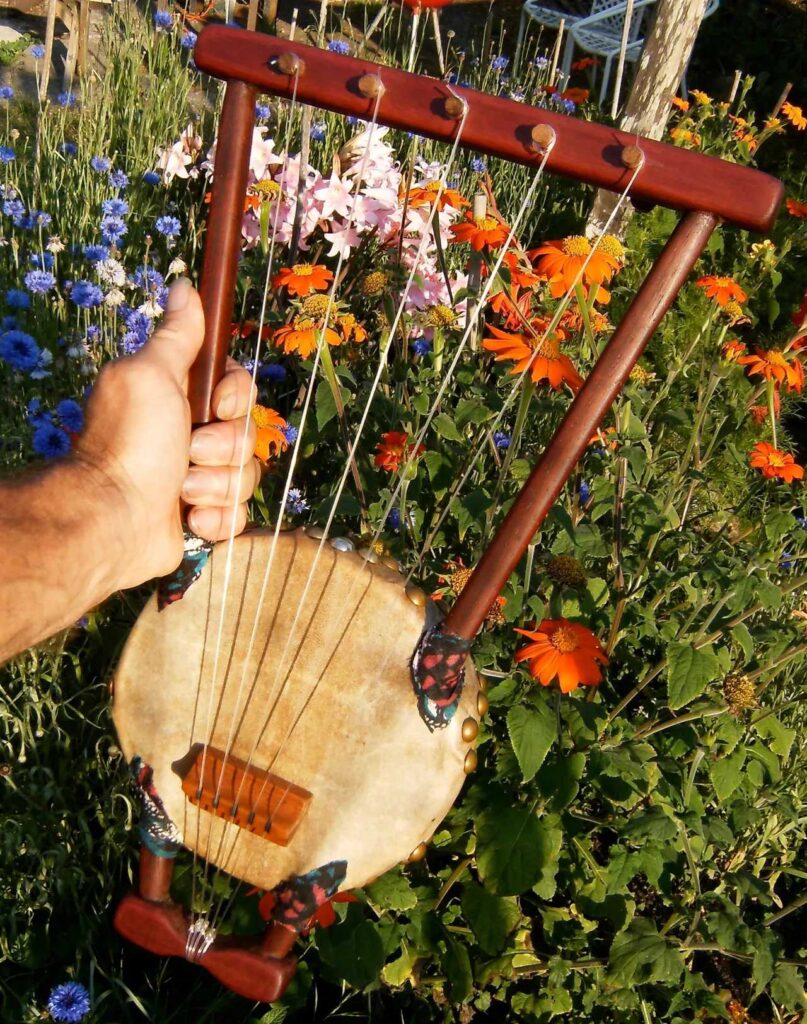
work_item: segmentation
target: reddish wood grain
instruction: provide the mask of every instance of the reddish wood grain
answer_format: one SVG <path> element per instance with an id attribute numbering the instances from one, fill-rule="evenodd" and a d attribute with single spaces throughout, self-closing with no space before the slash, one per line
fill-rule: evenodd
<path id="1" fill-rule="evenodd" d="M 646 160 L 630 193 L 641 205 L 658 204 L 681 210 L 704 210 L 745 228 L 764 233 L 770 229 L 783 198 L 783 184 L 771 176 L 712 157 L 624 133 L 615 129 L 457 86 L 449 87 L 441 81 L 273 37 L 211 24 L 200 34 L 193 56 L 200 70 L 224 79 L 241 79 L 268 93 L 290 98 L 295 81 L 276 66 L 277 57 L 291 52 L 306 63 L 296 91 L 301 102 L 362 118 L 370 117 L 375 101 L 364 97 L 356 86 L 361 75 L 378 73 L 385 87 L 378 114 L 380 123 L 448 142 L 454 139 L 458 122 L 445 114 L 445 103 L 452 95 L 462 97 L 470 107 L 461 139 L 461 146 L 527 165 L 537 165 L 541 158 L 531 143 L 531 131 L 537 124 L 546 124 L 555 130 L 557 141 L 546 165 L 551 172 L 620 193 L 627 186 L 631 172 L 620 162 L 623 147 L 639 143 Z"/>

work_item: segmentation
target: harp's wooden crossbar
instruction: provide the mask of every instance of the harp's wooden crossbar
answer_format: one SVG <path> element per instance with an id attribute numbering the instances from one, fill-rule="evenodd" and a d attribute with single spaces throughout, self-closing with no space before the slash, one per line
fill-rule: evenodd
<path id="1" fill-rule="evenodd" d="M 182 788 L 191 803 L 219 817 L 278 845 L 285 846 L 290 842 L 308 807 L 312 794 L 301 787 L 235 757 L 209 746 L 199 745 L 195 758 L 182 781 Z"/>
<path id="2" fill-rule="evenodd" d="M 378 75 L 384 87 L 376 115 L 379 123 L 451 143 L 457 130 L 457 98 L 468 104 L 460 146 L 536 167 L 544 155 L 533 143 L 532 130 L 539 125 L 549 125 L 557 139 L 546 164 L 547 171 L 616 192 L 623 192 L 632 174 L 621 158 L 625 148 L 639 143 L 644 159 L 642 171 L 631 190 L 631 197 L 640 205 L 657 204 L 684 211 L 706 211 L 744 228 L 765 233 L 770 229 L 783 197 L 783 183 L 761 172 L 629 134 L 612 128 L 422 76 L 267 35 L 212 25 L 201 32 L 193 56 L 199 69 L 220 78 L 245 82 L 270 94 L 290 98 L 295 90 L 299 102 L 369 120 L 377 102 L 358 86 L 363 76 Z M 298 75 L 294 75 L 291 57 L 297 58 Z"/>

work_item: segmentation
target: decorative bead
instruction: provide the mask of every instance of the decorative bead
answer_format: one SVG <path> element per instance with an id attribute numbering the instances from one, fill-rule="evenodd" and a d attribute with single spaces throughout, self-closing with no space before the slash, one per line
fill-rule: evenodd
<path id="1" fill-rule="evenodd" d="M 329 543 L 334 549 L 345 552 L 355 550 L 355 546 L 352 541 L 347 538 L 341 537 L 336 537 L 331 539 Z"/>
<path id="2" fill-rule="evenodd" d="M 427 596 L 423 590 L 416 586 L 410 584 L 406 588 L 406 595 L 413 604 L 419 607 L 425 607 L 427 600 Z"/>
<path id="3" fill-rule="evenodd" d="M 423 859 L 426 855 L 428 848 L 426 842 L 421 842 L 411 853 L 408 859 L 409 863 L 417 862 Z"/>
<path id="4" fill-rule="evenodd" d="M 477 711 L 481 718 L 489 711 L 489 701 L 485 693 L 480 691 L 477 695 Z"/>
<path id="5" fill-rule="evenodd" d="M 390 556 L 383 556 L 380 560 L 382 565 L 397 572 L 400 571 L 400 564 L 397 560 Z"/>
<path id="6" fill-rule="evenodd" d="M 478 723 L 473 717 L 468 717 L 463 721 L 461 731 L 462 739 L 466 742 L 472 742 L 478 734 Z"/>
<path id="7" fill-rule="evenodd" d="M 323 527 L 314 525 L 315 526 L 309 526 L 305 528 L 306 534 L 311 538 L 319 540 L 325 535 L 325 531 Z"/>
<path id="8" fill-rule="evenodd" d="M 466 753 L 464 764 L 464 774 L 470 774 L 476 770 L 478 763 L 478 757 L 475 750 L 471 750 Z"/>
<path id="9" fill-rule="evenodd" d="M 367 563 L 376 563 L 379 559 L 378 553 L 370 547 L 368 546 L 359 549 L 358 553 Z"/>

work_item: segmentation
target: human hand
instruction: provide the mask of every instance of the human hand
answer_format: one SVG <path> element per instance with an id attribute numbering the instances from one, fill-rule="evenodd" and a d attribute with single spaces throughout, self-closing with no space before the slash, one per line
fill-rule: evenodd
<path id="1" fill-rule="evenodd" d="M 190 507 L 187 526 L 199 536 L 212 541 L 228 538 L 235 517 L 235 533 L 242 531 L 246 522 L 246 504 L 260 477 L 260 466 L 254 455 L 256 432 L 254 422 L 245 423 L 252 386 L 249 374 L 231 360 L 213 395 L 212 410 L 218 420 L 192 431 L 187 393 L 188 373 L 203 343 L 204 316 L 200 298 L 187 279 L 179 279 L 170 289 L 165 317 L 147 344 L 137 354 L 108 364 L 100 374 L 87 408 L 86 427 L 76 446 L 76 456 L 97 483 L 117 551 L 116 586 L 124 589 L 176 569 L 183 555 L 183 527 L 180 514 L 180 496 Z"/>

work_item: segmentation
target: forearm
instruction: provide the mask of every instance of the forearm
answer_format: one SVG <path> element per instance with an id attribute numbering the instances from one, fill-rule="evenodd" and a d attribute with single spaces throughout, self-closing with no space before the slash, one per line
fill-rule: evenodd
<path id="1" fill-rule="evenodd" d="M 121 498 L 111 483 L 79 460 L 68 459 L 43 471 L 22 476 L 18 481 L 0 481 L 0 642 L 0 663 L 79 619 L 89 609 L 106 598 L 118 585 L 123 546 L 116 530 L 116 508 Z"/>

